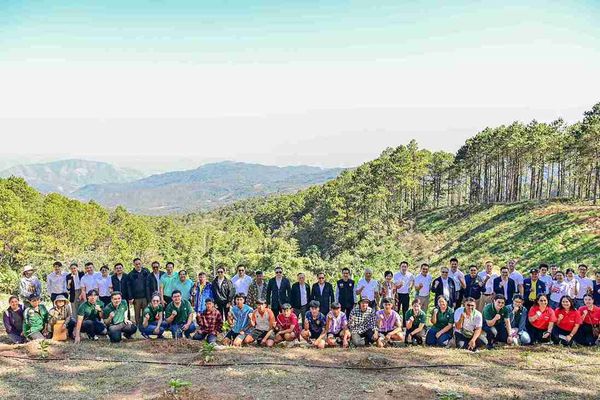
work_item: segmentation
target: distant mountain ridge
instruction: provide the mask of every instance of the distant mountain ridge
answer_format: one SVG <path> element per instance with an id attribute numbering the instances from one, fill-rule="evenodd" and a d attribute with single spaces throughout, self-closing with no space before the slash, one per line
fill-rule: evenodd
<path id="1" fill-rule="evenodd" d="M 94 200 L 107 207 L 121 205 L 134 212 L 157 215 L 171 213 L 179 213 L 212 209 L 242 199 L 279 193 L 290 193 L 312 185 L 323 183 L 336 177 L 342 172 L 342 168 L 324 168 L 308 166 L 291 166 L 283 167 L 228 161 L 206 164 L 192 170 L 177 171 L 154 175 L 128 183 L 93 184 L 82 187 L 73 193 L 72 197 L 82 200 Z"/>
<path id="2" fill-rule="evenodd" d="M 128 168 L 121 168 L 105 162 L 92 161 L 79 159 L 67 159 L 43 163 L 27 164 L 14 166 L 0 171 L 0 177 L 18 176 L 23 178 L 32 186 L 45 193 L 55 192 L 67 195 L 84 186 L 91 184 L 122 183 L 142 178 L 144 174 L 136 170 Z"/>

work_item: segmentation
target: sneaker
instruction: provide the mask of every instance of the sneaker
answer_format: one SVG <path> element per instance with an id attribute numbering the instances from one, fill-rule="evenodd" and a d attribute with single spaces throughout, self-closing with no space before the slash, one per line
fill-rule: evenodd
<path id="1" fill-rule="evenodd" d="M 149 337 L 146 333 L 142 333 L 142 332 L 140 333 L 143 338 L 148 339 L 149 339 Z"/>
<path id="2" fill-rule="evenodd" d="M 567 336 L 563 335 L 559 335 L 558 338 L 561 340 L 568 342 Z"/>
<path id="3" fill-rule="evenodd" d="M 98 341 L 99 339 L 100 338 L 96 335 L 94 335 L 91 339 L 95 341 Z"/>

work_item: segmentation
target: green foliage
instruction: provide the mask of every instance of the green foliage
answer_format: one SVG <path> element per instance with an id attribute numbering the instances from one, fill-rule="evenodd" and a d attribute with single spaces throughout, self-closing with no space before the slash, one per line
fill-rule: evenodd
<path id="1" fill-rule="evenodd" d="M 171 393 L 175 394 L 179 392 L 180 389 L 191 386 L 191 382 L 182 380 L 178 378 L 174 379 L 169 380 L 169 386 Z"/>
<path id="2" fill-rule="evenodd" d="M 44 359 L 48 358 L 49 354 L 49 349 L 51 345 L 51 341 L 44 339 L 39 342 L 38 347 L 40 351 L 40 356 L 43 360 Z"/>
<path id="3" fill-rule="evenodd" d="M 204 363 L 206 363 L 210 362 L 214 359 L 214 355 L 215 347 L 212 343 L 204 342 L 201 351 L 202 359 Z"/>

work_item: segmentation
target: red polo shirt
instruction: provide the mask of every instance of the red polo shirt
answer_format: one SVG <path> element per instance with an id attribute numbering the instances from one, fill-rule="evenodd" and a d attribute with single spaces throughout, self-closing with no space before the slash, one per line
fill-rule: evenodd
<path id="1" fill-rule="evenodd" d="M 578 311 L 574 310 L 567 311 L 563 309 L 556 309 L 555 312 L 557 322 L 557 326 L 562 329 L 569 332 L 572 331 L 575 325 L 582 325 L 582 319 L 580 314 Z M 560 317 L 561 316 L 564 318 L 560 319 Z"/>
<path id="2" fill-rule="evenodd" d="M 578 311 L 582 318 L 584 324 L 596 325 L 600 324 L 600 307 L 596 306 L 593 306 L 592 310 L 588 310 L 587 306 L 583 306 L 578 309 Z M 583 317 L 586 310 L 587 312 L 585 318 Z"/>
<path id="3" fill-rule="evenodd" d="M 547 330 L 550 322 L 555 322 L 557 321 L 555 313 L 553 309 L 548 306 L 542 313 L 540 317 L 533 322 L 531 322 L 531 325 L 538 329 Z M 538 304 L 531 307 L 528 313 L 529 317 L 533 317 L 540 310 Z"/>

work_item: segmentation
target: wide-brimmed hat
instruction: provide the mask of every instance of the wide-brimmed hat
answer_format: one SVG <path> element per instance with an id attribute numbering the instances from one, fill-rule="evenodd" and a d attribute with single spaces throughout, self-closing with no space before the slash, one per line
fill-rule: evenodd
<path id="1" fill-rule="evenodd" d="M 67 303 L 70 301 L 63 295 L 61 294 L 59 295 L 54 299 L 54 303 L 56 303 L 58 301 L 65 301 Z"/>
<path id="2" fill-rule="evenodd" d="M 24 273 L 30 271 L 35 271 L 35 270 L 31 265 L 28 265 L 24 266 L 22 273 Z"/>

